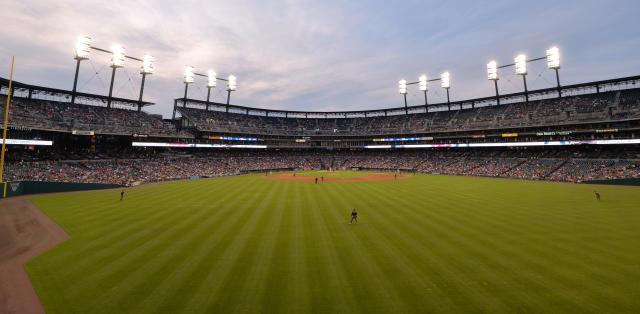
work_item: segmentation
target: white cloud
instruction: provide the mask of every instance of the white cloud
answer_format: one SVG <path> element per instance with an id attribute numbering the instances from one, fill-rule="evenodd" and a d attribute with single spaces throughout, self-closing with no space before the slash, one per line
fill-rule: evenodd
<path id="1" fill-rule="evenodd" d="M 452 97 L 457 99 L 492 95 L 492 89 L 485 78 L 484 65 L 490 57 L 507 63 L 519 50 L 542 55 L 549 44 L 561 44 L 567 65 L 562 68 L 563 81 L 577 83 L 585 80 L 637 74 L 638 62 L 633 52 L 640 48 L 634 13 L 639 6 L 634 2 L 618 2 L 615 7 L 601 2 L 541 3 L 522 8 L 523 15 L 516 17 L 509 11 L 515 9 L 510 1 L 490 5 L 474 3 L 450 3 L 435 5 L 419 1 L 406 3 L 403 7 L 384 1 L 359 2 L 311 1 L 235 1 L 213 2 L 181 1 L 22 1 L 8 0 L 0 14 L 5 26 L 0 29 L 0 56 L 17 55 L 16 80 L 70 90 L 73 78 L 72 46 L 79 32 L 92 36 L 96 46 L 109 48 L 115 41 L 125 46 L 129 55 L 140 56 L 148 52 L 155 56 L 157 73 L 148 78 L 144 99 L 158 103 L 149 111 L 170 114 L 173 99 L 183 96 L 182 71 L 185 64 L 195 65 L 200 73 L 213 68 L 222 76 L 237 75 L 239 90 L 232 95 L 232 103 L 262 107 L 302 110 L 348 110 L 378 108 L 401 105 L 401 99 L 396 90 L 396 82 L 401 77 L 412 78 L 424 73 L 434 78 L 445 69 L 453 73 Z M 95 52 L 90 62 L 82 62 L 80 81 L 83 91 L 105 94 L 105 84 L 109 79 L 108 56 Z M 116 84 L 119 97 L 135 96 L 139 84 L 138 65 L 128 62 L 125 72 L 119 69 Z M 204 97 L 206 80 L 202 77 L 190 90 L 190 97 Z M 534 87 L 542 87 L 551 79 L 542 68 L 541 77 L 530 77 Z M 444 92 L 434 85 L 429 93 L 430 102 L 445 100 Z M 506 92 L 520 88 L 515 78 L 500 81 Z M 226 95 L 221 84 L 212 94 L 215 101 L 226 101 Z M 411 103 L 421 103 L 422 94 L 411 93 Z M 7 76 L 8 70 L 0 67 L 0 75 Z"/>

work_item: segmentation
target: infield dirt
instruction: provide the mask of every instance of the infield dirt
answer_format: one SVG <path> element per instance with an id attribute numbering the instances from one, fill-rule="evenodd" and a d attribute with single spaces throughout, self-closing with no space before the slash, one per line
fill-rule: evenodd
<path id="1" fill-rule="evenodd" d="M 324 180 L 326 182 L 353 182 L 376 181 L 391 181 L 396 179 L 396 177 L 392 174 L 373 174 L 359 177 L 339 178 L 329 177 L 325 177 Z M 263 176 L 263 178 L 275 180 L 303 181 L 314 181 L 316 177 L 306 176 L 293 176 L 293 174 L 281 174 L 277 175 Z M 409 175 L 398 175 L 397 174 L 397 179 L 406 179 L 412 177 Z M 320 178 L 320 176 L 317 177 Z"/>

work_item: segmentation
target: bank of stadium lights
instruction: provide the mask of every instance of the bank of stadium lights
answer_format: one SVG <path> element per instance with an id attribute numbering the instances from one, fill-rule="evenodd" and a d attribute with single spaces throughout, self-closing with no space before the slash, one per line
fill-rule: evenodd
<path id="1" fill-rule="evenodd" d="M 548 49 L 547 49 L 546 53 L 547 67 L 554 70 L 556 75 L 557 86 L 558 92 L 559 97 L 562 97 L 558 70 L 560 69 L 560 59 L 559 48 L 555 46 Z"/>
<path id="2" fill-rule="evenodd" d="M 492 80 L 494 83 L 496 95 L 496 99 L 498 106 L 499 104 L 499 93 L 497 81 L 498 81 L 498 69 L 497 62 L 495 61 L 490 61 L 487 65 L 487 70 L 488 80 Z"/>
<path id="3" fill-rule="evenodd" d="M 183 77 L 185 86 L 185 90 L 183 100 L 183 107 L 186 107 L 188 96 L 188 85 L 195 82 L 195 76 L 207 77 L 207 94 L 206 109 L 209 110 L 210 101 L 210 97 L 211 89 L 216 87 L 218 79 L 219 80 L 227 82 L 227 88 L 228 94 L 226 111 L 228 112 L 229 109 L 230 95 L 231 92 L 236 90 L 237 86 L 237 81 L 236 76 L 230 75 L 228 79 L 220 78 L 217 73 L 213 70 L 208 70 L 207 74 L 197 73 L 194 66 L 185 66 Z M 174 104 L 173 119 L 175 119 L 176 107 Z"/>
<path id="4" fill-rule="evenodd" d="M 217 75 L 215 71 L 213 70 L 208 70 L 207 75 L 207 94 L 206 107 L 207 111 L 209 109 L 210 97 L 211 89 L 216 87 L 217 83 Z"/>
<path id="5" fill-rule="evenodd" d="M 195 76 L 194 69 L 196 69 L 192 66 L 185 66 L 184 73 L 184 81 L 185 87 L 183 101 L 183 107 L 186 107 L 186 103 L 188 94 L 188 86 L 195 81 Z"/>
<path id="6" fill-rule="evenodd" d="M 138 108 L 139 112 L 142 107 L 142 99 L 146 74 L 147 75 L 153 74 L 154 70 L 153 64 L 155 59 L 150 55 L 146 55 L 141 59 L 125 55 L 126 50 L 121 45 L 114 45 L 111 50 L 111 51 L 92 46 L 92 41 L 90 37 L 86 36 L 79 36 L 76 41 L 74 58 L 77 62 L 73 85 L 71 103 L 75 103 L 80 63 L 83 60 L 89 60 L 91 49 L 111 54 L 112 56 L 111 60 L 112 74 L 110 85 L 107 107 L 111 106 L 113 86 L 115 77 L 115 72 L 117 68 L 124 67 L 126 58 L 142 62 L 142 69 L 140 73 L 142 76 Z"/>
<path id="7" fill-rule="evenodd" d="M 146 79 L 146 75 L 150 75 L 153 74 L 154 70 L 154 62 L 155 60 L 153 56 L 147 54 L 143 56 L 141 69 L 140 73 L 142 76 L 141 86 L 139 96 L 139 108 L 141 108 L 142 101 L 145 81 Z"/>
<path id="8" fill-rule="evenodd" d="M 517 56 L 516 56 L 514 60 L 515 69 L 515 73 L 522 76 L 523 80 L 525 97 L 525 101 L 528 102 L 528 94 L 526 78 L 527 72 L 527 61 L 526 56 L 525 54 L 521 54 Z"/>
<path id="9" fill-rule="evenodd" d="M 399 93 L 403 95 L 404 99 L 405 113 L 406 115 L 408 113 L 407 94 L 407 80 L 405 79 L 401 79 L 398 83 L 399 89 Z"/>
<path id="10" fill-rule="evenodd" d="M 418 80 L 419 90 L 423 92 L 425 101 L 425 105 L 429 104 L 428 103 L 427 95 L 428 87 L 428 79 L 426 75 L 421 75 Z"/>
<path id="11" fill-rule="evenodd" d="M 114 82 L 116 70 L 118 68 L 124 67 L 125 63 L 125 48 L 119 45 L 114 45 L 112 48 L 112 57 L 111 62 L 112 74 L 111 78 L 110 83 L 109 93 L 107 103 L 107 108 L 111 107 L 111 101 Z"/>
<path id="12" fill-rule="evenodd" d="M 78 60 L 84 60 L 89 59 L 91 45 L 91 41 L 90 37 L 84 36 L 79 36 L 77 39 L 76 47 L 75 52 L 75 59 Z"/>
<path id="13" fill-rule="evenodd" d="M 419 90 L 424 92 L 425 105 L 428 105 L 427 93 L 428 91 L 428 82 L 435 81 L 441 81 L 441 87 L 446 89 L 447 95 L 447 101 L 450 110 L 450 99 L 449 95 L 450 81 L 450 72 L 445 72 L 440 75 L 440 78 L 430 79 L 424 74 L 419 77 L 417 82 L 407 82 L 407 80 L 403 79 L 398 82 L 399 86 L 399 93 L 403 94 L 404 98 L 405 106 L 405 113 L 408 113 L 408 106 L 406 96 L 407 92 L 408 94 L 407 87 L 409 85 L 418 84 Z"/>
<path id="14" fill-rule="evenodd" d="M 75 103 L 76 90 L 80 64 L 81 60 L 88 60 L 90 55 L 91 43 L 91 38 L 86 36 L 78 36 L 76 43 L 75 50 L 75 54 L 74 58 L 77 62 L 76 67 L 72 92 L 72 96 L 71 103 Z"/>
<path id="15" fill-rule="evenodd" d="M 445 89 L 446 90 L 447 98 L 447 102 L 449 110 L 451 109 L 450 104 L 449 87 L 450 89 L 450 74 L 449 72 L 445 72 L 441 74 L 440 82 L 441 80 L 441 87 Z"/>
<path id="16" fill-rule="evenodd" d="M 230 100 L 231 92 L 236 90 L 237 86 L 237 79 L 234 75 L 230 75 L 228 76 L 227 85 L 227 90 L 228 94 L 227 101 L 227 105 L 231 104 L 230 103 Z M 228 111 L 228 106 L 227 109 Z"/>
<path id="17" fill-rule="evenodd" d="M 527 59 L 526 55 L 522 54 L 519 55 L 514 58 L 514 63 L 500 66 L 494 61 L 489 62 L 487 65 L 487 74 L 489 80 L 493 80 L 496 91 L 496 100 L 499 105 L 499 96 L 497 83 L 498 77 L 498 69 L 513 66 L 515 67 L 515 73 L 522 76 L 523 78 L 525 101 L 528 102 L 528 92 L 526 78 L 528 72 L 527 67 L 527 63 L 546 59 L 547 63 L 547 68 L 555 70 L 557 84 L 558 96 L 561 97 L 561 88 L 558 69 L 560 68 L 560 55 L 558 47 L 554 46 L 546 50 L 546 56 L 532 59 Z"/>

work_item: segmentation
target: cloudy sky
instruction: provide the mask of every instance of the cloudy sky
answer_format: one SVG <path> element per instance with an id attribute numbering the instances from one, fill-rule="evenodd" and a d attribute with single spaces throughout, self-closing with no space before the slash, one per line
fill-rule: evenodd
<path id="1" fill-rule="evenodd" d="M 77 35 L 92 36 L 94 46 L 108 49 L 115 43 L 123 45 L 129 55 L 140 57 L 148 52 L 156 58 L 156 72 L 146 81 L 145 100 L 155 102 L 147 111 L 169 115 L 173 99 L 183 97 L 182 72 L 185 65 L 194 65 L 202 73 L 213 68 L 221 75 L 235 74 L 238 78 L 238 89 L 232 96 L 232 104 L 278 109 L 327 111 L 383 108 L 402 105 L 402 98 L 397 92 L 397 81 L 404 77 L 414 81 L 422 73 L 434 78 L 444 71 L 450 71 L 452 79 L 451 97 L 456 100 L 493 95 L 493 86 L 486 78 L 486 63 L 494 58 L 500 64 L 511 63 L 517 54 L 524 53 L 531 57 L 544 56 L 547 47 L 559 45 L 562 57 L 561 81 L 568 84 L 640 74 L 640 1 L 411 1 L 333 1 L 242 0 L 228 1 L 64 1 L 4 0 L 0 14 L 3 25 L 0 29 L 0 76 L 9 77 L 10 56 L 16 56 L 14 79 L 22 82 L 71 90 L 74 70 L 73 49 Z M 82 63 L 78 87 L 80 91 L 107 95 L 110 76 L 109 55 L 93 51 L 90 60 Z M 140 81 L 139 65 L 128 59 L 126 67 L 117 73 L 114 96 L 137 99 Z M 530 65 L 528 80 L 531 89 L 553 86 L 555 78 L 542 61 Z M 501 72 L 500 88 L 504 93 L 522 90 L 522 81 L 508 68 Z M 189 98 L 206 99 L 206 78 L 199 78 L 190 88 Z M 444 101 L 446 93 L 434 83 L 429 90 L 430 103 Z M 423 98 L 414 85 L 408 96 L 410 104 L 422 104 Z M 226 102 L 226 92 L 220 86 L 211 93 L 214 101 Z"/>

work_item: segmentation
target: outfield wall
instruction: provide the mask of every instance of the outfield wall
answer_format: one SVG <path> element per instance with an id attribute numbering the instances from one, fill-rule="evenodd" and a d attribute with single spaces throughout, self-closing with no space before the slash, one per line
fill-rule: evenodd
<path id="1" fill-rule="evenodd" d="M 21 195 L 45 193 L 66 192 L 91 190 L 115 188 L 121 187 L 120 185 L 114 184 L 84 183 L 54 182 L 38 181 L 18 181 L 14 182 L 5 182 L 3 187 L 6 192 L 6 197 Z"/>

